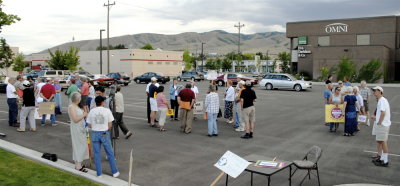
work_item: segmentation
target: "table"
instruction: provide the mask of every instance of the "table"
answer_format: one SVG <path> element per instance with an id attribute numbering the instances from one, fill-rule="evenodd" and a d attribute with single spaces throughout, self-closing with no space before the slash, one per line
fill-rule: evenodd
<path id="1" fill-rule="evenodd" d="M 253 165 L 259 160 L 261 160 L 272 161 L 274 158 L 263 156 L 253 154 L 243 157 L 243 158 L 252 163 L 244 170 L 251 173 L 251 186 L 253 185 L 253 173 L 263 175 L 268 177 L 268 186 L 270 185 L 271 180 L 271 176 L 287 168 L 289 168 L 289 186 L 291 186 L 291 178 L 292 166 L 293 162 L 276 159 L 275 161 L 278 162 L 282 162 L 286 164 L 282 167 L 278 168 L 258 167 Z M 228 176 L 227 174 L 226 181 L 226 185 L 228 185 Z"/>

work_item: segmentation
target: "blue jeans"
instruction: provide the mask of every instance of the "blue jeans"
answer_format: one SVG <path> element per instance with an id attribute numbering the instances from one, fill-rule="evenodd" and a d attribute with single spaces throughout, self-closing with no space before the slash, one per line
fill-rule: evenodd
<path id="1" fill-rule="evenodd" d="M 55 116 L 55 114 L 51 114 L 50 117 L 51 123 L 52 125 L 56 123 Z M 46 116 L 47 115 L 42 115 L 42 117 L 41 124 L 45 124 Z M 44 100 L 43 102 L 49 102 L 45 100 Z"/>
<path id="2" fill-rule="evenodd" d="M 112 149 L 110 137 L 110 132 L 108 131 L 92 131 L 92 134 L 91 139 L 93 148 L 94 156 L 94 160 L 96 168 L 97 176 L 98 176 L 102 175 L 101 156 L 101 145 L 103 145 L 110 165 L 112 174 L 114 174 L 118 172 L 118 170 L 116 164 L 115 157 Z"/>
<path id="3" fill-rule="evenodd" d="M 214 134 L 218 134 L 217 124 L 216 120 L 218 115 L 218 113 L 207 113 L 208 121 L 208 134 L 210 135 Z"/>
<path id="4" fill-rule="evenodd" d="M 9 107 L 9 125 L 11 126 L 17 124 L 18 107 L 17 103 L 17 99 L 15 98 L 8 98 L 7 101 L 7 103 Z"/>
<path id="5" fill-rule="evenodd" d="M 92 99 L 91 97 L 88 97 L 88 103 L 87 101 L 88 108 L 90 108 Z"/>

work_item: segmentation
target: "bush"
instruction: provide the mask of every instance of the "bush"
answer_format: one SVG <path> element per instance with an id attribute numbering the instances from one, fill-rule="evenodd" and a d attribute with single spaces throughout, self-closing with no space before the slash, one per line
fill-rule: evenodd
<path id="1" fill-rule="evenodd" d="M 343 80 L 344 77 L 346 77 L 350 80 L 348 81 L 353 81 L 356 74 L 356 66 L 354 62 L 350 59 L 347 57 L 342 57 L 338 66 L 337 80 Z"/>
<path id="2" fill-rule="evenodd" d="M 318 79 L 319 81 L 323 81 L 326 80 L 329 74 L 329 69 L 327 67 L 323 67 L 320 69 L 321 75 Z"/>
<path id="3" fill-rule="evenodd" d="M 376 59 L 371 59 L 370 62 L 364 65 L 360 68 L 359 73 L 357 79 L 358 82 L 364 80 L 368 83 L 374 83 L 376 82 L 383 77 L 383 72 L 379 70 L 382 64 L 380 60 Z"/>

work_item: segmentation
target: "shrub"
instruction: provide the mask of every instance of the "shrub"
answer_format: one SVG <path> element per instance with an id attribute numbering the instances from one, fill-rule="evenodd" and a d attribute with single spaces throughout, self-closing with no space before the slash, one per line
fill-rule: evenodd
<path id="1" fill-rule="evenodd" d="M 359 73 L 357 79 L 358 82 L 364 80 L 369 83 L 374 83 L 376 82 L 383 77 L 383 72 L 379 70 L 382 64 L 380 60 L 376 59 L 371 59 L 370 62 L 364 65 L 360 68 Z"/>
<path id="2" fill-rule="evenodd" d="M 320 80 L 318 81 L 322 81 L 326 80 L 329 74 L 329 70 L 330 71 L 327 67 L 323 67 L 320 69 L 321 75 L 318 79 Z"/>
<path id="3" fill-rule="evenodd" d="M 350 80 L 348 81 L 353 81 L 356 74 L 356 66 L 354 62 L 350 59 L 347 57 L 342 57 L 340 61 L 338 67 L 337 79 L 339 80 L 343 80 L 344 77 L 346 77 Z"/>

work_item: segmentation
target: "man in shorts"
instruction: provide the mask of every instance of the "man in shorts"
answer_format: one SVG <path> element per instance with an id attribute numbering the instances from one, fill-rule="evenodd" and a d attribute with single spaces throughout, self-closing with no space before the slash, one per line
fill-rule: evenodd
<path id="1" fill-rule="evenodd" d="M 243 119 L 245 123 L 245 127 L 246 133 L 245 135 L 241 136 L 241 138 L 246 139 L 253 138 L 253 134 L 255 125 L 255 110 L 254 103 L 257 99 L 255 91 L 251 89 L 252 85 L 250 81 L 246 81 L 245 88 L 242 92 L 240 96 L 241 102 L 241 106 Z"/>
<path id="2" fill-rule="evenodd" d="M 373 158 L 372 162 L 377 166 L 388 167 L 389 163 L 388 160 L 388 147 L 387 142 L 391 123 L 390 118 L 390 106 L 387 100 L 383 95 L 383 91 L 382 87 L 378 86 L 377 86 L 373 88 L 372 89 L 374 94 L 378 101 L 376 110 L 373 116 L 372 117 L 373 120 L 375 120 L 372 132 L 373 135 L 376 135 L 377 147 L 377 155 L 371 158 Z"/>
<path id="3" fill-rule="evenodd" d="M 149 86 L 149 93 L 150 111 L 151 109 L 150 118 L 150 126 L 152 127 L 156 127 L 155 122 L 156 117 L 158 109 L 157 104 L 156 98 L 157 90 L 158 87 L 155 85 L 157 82 L 157 78 L 153 77 L 151 79 L 151 84 Z"/>

